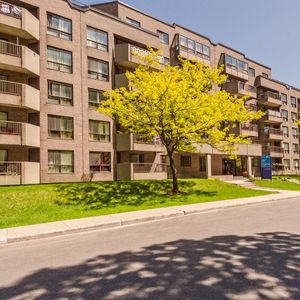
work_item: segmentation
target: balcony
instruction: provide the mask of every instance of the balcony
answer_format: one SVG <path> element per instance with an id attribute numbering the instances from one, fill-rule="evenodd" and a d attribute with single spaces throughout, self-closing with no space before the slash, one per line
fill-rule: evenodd
<path id="1" fill-rule="evenodd" d="M 121 164 L 117 164 L 117 179 L 120 180 L 158 180 L 167 179 L 167 165 L 165 164 L 147 163 L 119 163 Z"/>
<path id="2" fill-rule="evenodd" d="M 40 147 L 40 127 L 38 126 L 27 123 L 14 122 L 8 121 L 0 121 L 0 145 L 19 145 L 31 147 Z"/>
<path id="3" fill-rule="evenodd" d="M 265 116 L 263 116 L 262 121 L 268 123 L 282 123 L 283 120 L 282 119 L 281 113 L 278 111 L 271 110 L 267 110 L 266 112 L 265 110 Z"/>
<path id="4" fill-rule="evenodd" d="M 266 106 L 273 107 L 280 107 L 282 104 L 282 102 L 279 94 L 272 92 L 268 91 L 264 93 L 258 95 L 257 98 L 260 104 L 262 104 Z"/>
<path id="5" fill-rule="evenodd" d="M 160 140 L 156 139 L 151 141 L 140 138 L 139 136 L 127 133 L 117 133 L 117 151 L 139 151 L 160 152 L 166 152 L 165 148 L 160 141 Z"/>
<path id="6" fill-rule="evenodd" d="M 36 111 L 40 111 L 40 91 L 28 85 L 8 81 L 4 81 L 0 80 L 0 104 L 2 105 L 14 107 L 20 107 Z"/>
<path id="7" fill-rule="evenodd" d="M 36 162 L 10 162 L 4 161 L 6 162 L 0 162 L 0 185 L 10 185 L 31 184 L 36 184 L 40 183 L 40 164 Z"/>
<path id="8" fill-rule="evenodd" d="M 126 68 L 134 68 L 138 66 L 139 65 L 146 65 L 146 63 L 137 56 L 137 54 L 141 56 L 142 57 L 146 57 L 146 56 L 151 54 L 151 52 L 145 49 L 129 44 L 119 44 L 115 45 L 115 61 L 117 64 Z M 164 64 L 163 61 L 163 56 L 158 56 L 162 66 Z M 158 66 L 153 68 L 157 69 L 160 69 L 159 65 Z"/>
<path id="9" fill-rule="evenodd" d="M 17 36 L 23 39 L 30 40 L 39 40 L 39 20 L 28 11 L 27 9 L 16 6 L 6 2 L 0 1 L 0 31 L 9 35 Z"/>
<path id="10" fill-rule="evenodd" d="M 254 137 L 258 137 L 258 126 L 255 124 L 251 124 L 249 125 L 241 125 L 240 130 L 240 134 L 241 134 Z"/>
<path id="11" fill-rule="evenodd" d="M 39 76 L 40 71 L 39 68 L 39 55 L 27 47 L 11 43 L 4 41 L 0 41 L 0 68 L 6 70 L 23 73 L 32 74 Z"/>
<path id="12" fill-rule="evenodd" d="M 240 81 L 232 81 L 224 84 L 223 87 L 226 91 L 234 95 L 238 95 L 236 96 L 241 97 L 247 96 L 251 98 L 256 98 L 256 87 L 250 85 Z"/>
<path id="13" fill-rule="evenodd" d="M 283 131 L 279 129 L 273 128 L 266 128 L 263 132 L 266 136 L 268 139 L 273 140 L 282 140 L 283 138 Z"/>
<path id="14" fill-rule="evenodd" d="M 278 146 L 268 146 L 270 147 L 266 147 L 263 149 L 263 153 L 271 156 L 272 157 L 283 157 L 284 151 L 284 149 L 282 147 Z"/>

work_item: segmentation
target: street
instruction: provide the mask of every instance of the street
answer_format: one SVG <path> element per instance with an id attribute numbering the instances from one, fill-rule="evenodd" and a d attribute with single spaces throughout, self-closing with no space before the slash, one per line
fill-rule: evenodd
<path id="1" fill-rule="evenodd" d="M 0 246 L 0 299 L 187 299 L 300 299 L 300 198 L 234 208 L 123 227 L 99 231 L 85 232 L 63 236 L 9 244 Z"/>

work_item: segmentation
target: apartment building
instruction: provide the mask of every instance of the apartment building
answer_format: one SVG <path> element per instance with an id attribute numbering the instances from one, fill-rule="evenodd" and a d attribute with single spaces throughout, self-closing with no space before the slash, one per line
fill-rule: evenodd
<path id="1" fill-rule="evenodd" d="M 240 52 L 224 45 L 213 43 L 209 38 L 176 24 L 169 24 L 118 1 L 89 6 L 73 3 L 68 0 L 34 0 L 10 1 L 0 1 L 0 185 L 63 182 L 153 179 L 163 179 L 168 177 L 166 152 L 158 139 L 148 141 L 127 132 L 105 115 L 99 113 L 97 109 L 103 99 L 103 91 L 128 85 L 125 75 L 126 70 L 133 70 L 140 62 L 132 53 L 137 52 L 146 55 L 148 46 L 161 51 L 160 64 L 178 65 L 178 56 L 188 59 L 197 59 L 208 65 L 223 65 L 229 80 L 220 87 L 238 96 L 251 95 L 246 104 L 249 109 L 261 109 L 267 113 L 259 122 L 238 127 L 239 132 L 247 134 L 252 141 L 251 145 L 239 145 L 236 160 L 232 160 L 226 155 L 207 145 L 199 146 L 199 153 L 177 153 L 176 160 L 179 176 L 184 177 L 239 176 L 249 174 L 259 175 L 261 154 L 269 154 L 273 157 L 274 172 L 295 173 L 299 170 L 299 147 L 298 126 L 295 122 L 298 118 L 299 89 L 273 79 L 271 68 L 250 59 Z"/>

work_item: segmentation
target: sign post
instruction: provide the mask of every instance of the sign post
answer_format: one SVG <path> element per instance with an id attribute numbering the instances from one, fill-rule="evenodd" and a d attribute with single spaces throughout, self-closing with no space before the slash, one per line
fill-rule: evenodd
<path id="1" fill-rule="evenodd" d="M 272 179 L 272 160 L 271 156 L 267 155 L 263 155 L 262 157 L 261 155 L 261 178 L 264 179 Z"/>

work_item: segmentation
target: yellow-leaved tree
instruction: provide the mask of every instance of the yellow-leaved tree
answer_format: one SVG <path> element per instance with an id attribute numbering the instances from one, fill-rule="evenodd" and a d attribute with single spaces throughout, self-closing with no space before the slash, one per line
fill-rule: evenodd
<path id="1" fill-rule="evenodd" d="M 246 136 L 232 133 L 232 129 L 239 123 L 244 123 L 261 118 L 263 113 L 255 111 L 248 111 L 244 104 L 248 97 L 240 98 L 231 95 L 225 91 L 217 91 L 215 87 L 225 82 L 226 76 L 222 74 L 222 69 L 216 67 L 212 68 L 195 61 L 181 60 L 181 66 L 169 66 L 159 67 L 158 54 L 152 51 L 147 57 L 141 58 L 142 62 L 135 70 L 126 72 L 126 76 L 129 82 L 129 88 L 122 87 L 105 93 L 107 100 L 102 102 L 99 111 L 117 119 L 121 126 L 125 128 L 130 132 L 151 140 L 158 136 L 166 149 L 172 174 L 173 184 L 172 193 L 179 193 L 176 167 L 174 163 L 174 153 L 179 152 L 188 152 L 195 151 L 195 144 L 209 144 L 221 151 L 231 154 L 237 144 L 250 143 Z M 159 71 L 155 71 L 158 67 Z"/>

